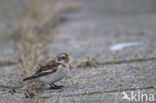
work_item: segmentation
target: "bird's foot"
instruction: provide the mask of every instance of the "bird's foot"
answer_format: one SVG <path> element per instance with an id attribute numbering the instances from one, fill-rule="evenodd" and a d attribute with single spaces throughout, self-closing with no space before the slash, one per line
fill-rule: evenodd
<path id="1" fill-rule="evenodd" d="M 64 87 L 65 86 L 59 85 L 60 86 L 54 85 L 52 87 L 51 85 L 49 89 L 60 89 Z"/>
<path id="2" fill-rule="evenodd" d="M 60 86 L 54 86 L 59 89 L 60 89 L 64 87 L 63 85 L 58 85 Z"/>

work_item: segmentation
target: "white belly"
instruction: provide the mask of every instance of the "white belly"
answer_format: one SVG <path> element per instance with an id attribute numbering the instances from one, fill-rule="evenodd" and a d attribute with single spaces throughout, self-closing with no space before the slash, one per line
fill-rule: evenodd
<path id="1" fill-rule="evenodd" d="M 69 69 L 67 68 L 65 69 L 61 69 L 56 72 L 55 75 L 52 76 L 48 78 L 46 77 L 41 77 L 36 80 L 44 83 L 48 83 L 48 84 L 60 81 L 61 80 L 67 75 L 68 75 Z"/>

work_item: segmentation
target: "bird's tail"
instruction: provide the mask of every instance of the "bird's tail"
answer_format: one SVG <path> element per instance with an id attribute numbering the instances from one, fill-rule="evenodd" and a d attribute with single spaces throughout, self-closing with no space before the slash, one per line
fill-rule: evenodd
<path id="1" fill-rule="evenodd" d="M 39 76 L 38 75 L 35 75 L 28 77 L 22 80 L 25 81 L 35 79 Z"/>
<path id="2" fill-rule="evenodd" d="M 26 77 L 28 78 L 23 79 L 23 81 L 31 80 L 33 78 L 30 77 Z"/>

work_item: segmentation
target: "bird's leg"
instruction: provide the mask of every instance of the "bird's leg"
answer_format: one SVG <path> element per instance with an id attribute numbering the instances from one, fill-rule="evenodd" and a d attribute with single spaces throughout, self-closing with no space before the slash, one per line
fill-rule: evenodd
<path id="1" fill-rule="evenodd" d="M 60 85 L 59 86 L 54 84 L 55 83 L 52 83 L 54 86 L 55 87 L 58 89 L 62 88 L 64 86 Z"/>
<path id="2" fill-rule="evenodd" d="M 53 83 L 51 83 L 50 86 L 49 90 L 50 89 L 59 89 L 63 87 L 64 86 L 58 86 Z"/>
<path id="3" fill-rule="evenodd" d="M 55 86 L 51 83 L 50 86 L 52 88 Z"/>
<path id="4" fill-rule="evenodd" d="M 54 89 L 56 87 L 52 84 L 52 83 L 48 85 L 50 85 L 49 89 Z"/>

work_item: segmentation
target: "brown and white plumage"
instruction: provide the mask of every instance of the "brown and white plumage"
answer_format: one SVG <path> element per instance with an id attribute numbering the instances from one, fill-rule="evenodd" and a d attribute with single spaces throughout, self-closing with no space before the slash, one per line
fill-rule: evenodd
<path id="1" fill-rule="evenodd" d="M 24 79 L 23 80 L 23 81 L 32 80 L 33 80 L 45 83 L 50 84 L 51 88 L 60 88 L 60 86 L 56 86 L 54 83 L 59 81 L 63 79 L 68 73 L 69 72 L 69 68 L 70 56 L 69 58 L 68 54 L 64 53 L 59 54 L 56 58 L 56 61 L 52 61 L 47 64 L 48 65 L 40 66 L 40 67 L 38 71 L 34 74 L 31 76 Z"/>

